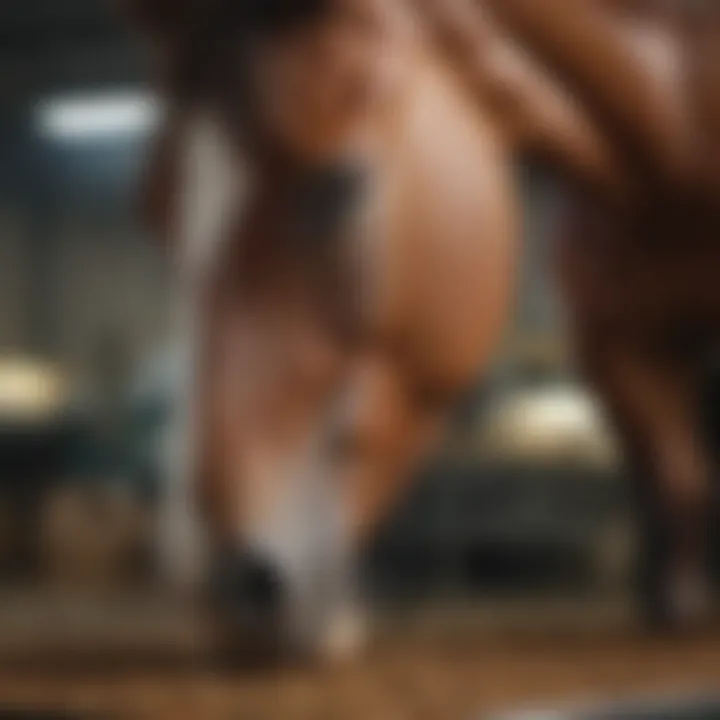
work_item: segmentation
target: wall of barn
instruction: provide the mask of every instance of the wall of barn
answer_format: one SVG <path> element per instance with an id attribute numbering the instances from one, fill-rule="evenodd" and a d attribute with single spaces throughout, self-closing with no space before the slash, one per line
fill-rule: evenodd
<path id="1" fill-rule="evenodd" d="M 7 204 L 0 203 L 0 353 L 10 353 L 23 346 L 25 338 L 25 319 L 23 313 L 24 299 L 28 282 L 27 273 L 27 264 L 24 257 L 25 236 L 23 223 L 15 210 Z"/>
<path id="2" fill-rule="evenodd" d="M 78 394 L 84 397 L 96 395 L 102 382 L 100 365 L 111 352 L 118 366 L 125 365 L 129 371 L 146 356 L 162 336 L 166 314 L 166 283 L 161 261 L 147 237 L 121 212 L 108 210 L 93 213 L 72 207 L 63 207 L 46 229 L 48 235 L 38 238 L 32 216 L 15 208 L 0 210 L 0 354 L 23 354 L 48 356 L 57 361 L 70 378 Z"/>
<path id="3" fill-rule="evenodd" d="M 68 214 L 58 226 L 59 258 L 57 271 L 56 304 L 57 329 L 56 352 L 64 366 L 69 369 L 82 392 L 92 394 L 103 381 L 101 375 L 107 362 L 113 362 L 119 372 L 130 372 L 162 336 L 165 302 L 165 288 L 158 258 L 149 242 L 136 228 L 118 218 L 115 224 L 100 217 L 77 219 Z"/>

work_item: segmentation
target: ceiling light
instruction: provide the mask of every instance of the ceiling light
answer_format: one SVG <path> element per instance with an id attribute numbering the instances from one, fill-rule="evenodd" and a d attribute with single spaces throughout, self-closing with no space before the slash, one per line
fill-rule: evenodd
<path id="1" fill-rule="evenodd" d="M 67 97 L 50 100 L 41 103 L 38 108 L 38 124 L 40 131 L 44 136 L 59 140 L 69 141 L 141 136 L 151 131 L 159 122 L 161 111 L 160 104 L 156 98 L 149 94 L 137 92 L 126 92 L 99 95 Z"/>

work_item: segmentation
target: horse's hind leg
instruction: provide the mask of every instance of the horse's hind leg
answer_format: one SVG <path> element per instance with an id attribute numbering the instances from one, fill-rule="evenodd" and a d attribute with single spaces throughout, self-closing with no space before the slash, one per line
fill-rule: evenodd
<path id="1" fill-rule="evenodd" d="M 710 515 L 709 510 L 712 491 L 712 463 L 699 426 L 692 375 L 689 370 L 616 339 L 586 344 L 581 353 L 589 377 L 601 395 L 624 443 L 633 477 L 641 535 L 638 587 L 643 607 L 652 623 L 685 624 L 702 619 L 709 608 L 708 556 Z"/>
<path id="2" fill-rule="evenodd" d="M 714 475 L 713 479 L 710 528 L 711 532 L 710 542 L 711 548 L 711 562 L 713 579 L 716 583 L 720 576 L 720 479 L 717 474 L 720 469 L 720 369 L 714 364 L 703 372 L 699 383 L 698 402 L 700 414 L 705 432 L 705 436 L 712 459 Z"/>

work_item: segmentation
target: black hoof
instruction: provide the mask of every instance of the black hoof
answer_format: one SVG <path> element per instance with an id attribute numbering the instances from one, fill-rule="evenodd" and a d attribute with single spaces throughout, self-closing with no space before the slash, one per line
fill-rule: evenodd
<path id="1" fill-rule="evenodd" d="M 208 582 L 207 597 L 215 658 L 219 665 L 227 667 L 248 667 L 272 664 L 278 661 L 281 653 L 283 631 L 282 624 L 283 591 L 281 579 L 269 563 L 258 557 L 242 551 L 230 550 L 219 555 L 214 565 Z"/>

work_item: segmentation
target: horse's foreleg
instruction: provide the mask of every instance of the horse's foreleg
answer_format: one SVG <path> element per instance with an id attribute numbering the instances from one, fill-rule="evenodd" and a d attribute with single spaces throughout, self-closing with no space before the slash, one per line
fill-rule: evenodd
<path id="1" fill-rule="evenodd" d="M 707 557 L 708 553 L 709 511 L 712 488 L 711 461 L 700 432 L 690 374 L 674 364 L 667 364 L 648 353 L 613 343 L 612 349 L 599 350 L 591 357 L 586 356 L 592 381 L 601 393 L 625 443 L 634 470 L 641 472 L 636 478 L 637 499 L 642 517 L 643 546 L 640 588 L 650 619 L 682 623 L 699 619 L 706 611 L 709 598 Z"/>
<path id="2" fill-rule="evenodd" d="M 442 417 L 439 407 L 426 403 L 408 381 L 402 367 L 395 362 L 379 358 L 362 363 L 355 377 L 344 422 L 340 427 L 335 451 L 342 469 L 343 481 L 349 490 L 350 522 L 351 535 L 358 544 L 363 544 L 382 521 L 411 481 L 413 468 L 430 446 L 439 428 Z"/>
<path id="3" fill-rule="evenodd" d="M 393 361 L 380 356 L 360 361 L 352 374 L 341 415 L 332 441 L 331 454 L 337 480 L 346 496 L 346 531 L 351 552 L 355 557 L 350 564 L 356 564 L 357 557 L 374 532 L 407 488 L 412 479 L 412 469 L 428 448 L 441 415 L 419 401 L 402 368 Z M 349 597 L 350 603 L 344 607 L 341 603 L 330 620 L 324 644 L 326 652 L 332 655 L 349 652 L 361 639 L 358 610 L 353 597 Z"/>

